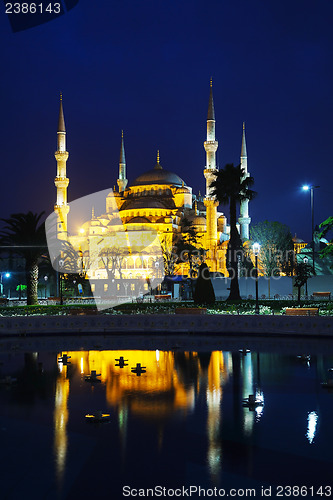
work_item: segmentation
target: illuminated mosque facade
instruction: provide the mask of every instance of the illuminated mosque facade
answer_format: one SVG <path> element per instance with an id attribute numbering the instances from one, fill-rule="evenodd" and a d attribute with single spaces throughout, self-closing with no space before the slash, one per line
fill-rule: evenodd
<path id="1" fill-rule="evenodd" d="M 158 151 L 156 165 L 151 169 L 136 177 L 132 183 L 128 183 L 124 139 L 122 132 L 117 187 L 106 198 L 105 213 L 96 216 L 93 209 L 91 219 L 84 223 L 77 234 L 68 236 L 67 219 L 70 207 L 67 202 L 67 190 L 69 182 L 66 173 L 66 164 L 69 154 L 66 150 L 66 133 L 62 101 L 61 97 L 58 127 L 58 148 L 55 154 L 57 165 L 57 174 L 55 181 L 57 199 L 54 209 L 57 216 L 57 226 L 58 238 L 70 241 L 75 248 L 80 248 L 84 252 L 84 242 L 91 236 L 101 235 L 105 239 L 110 232 L 127 231 L 156 231 L 164 247 L 172 248 L 176 239 L 186 232 L 185 221 L 190 221 L 199 236 L 200 247 L 206 250 L 206 260 L 211 272 L 218 272 L 227 277 L 225 258 L 230 229 L 224 214 L 218 210 L 218 203 L 212 194 L 211 184 L 217 171 L 216 156 L 218 145 L 215 135 L 215 115 L 212 84 L 211 80 L 207 120 L 207 136 L 204 146 L 206 153 L 206 163 L 203 173 L 206 181 L 205 196 L 192 194 L 192 188 L 184 180 L 175 173 L 162 167 Z M 122 277 L 146 278 L 148 266 L 144 256 L 137 260 L 130 256 L 123 263 Z M 241 202 L 238 228 L 243 241 L 248 240 L 250 222 L 248 200 Z M 246 176 L 248 176 L 245 128 L 243 123 L 243 129 L 240 162 Z M 188 275 L 188 269 L 179 267 L 175 269 L 176 274 Z M 100 268 L 98 278 L 107 278 L 107 273 Z M 146 260 L 153 257 L 147 255 Z"/>

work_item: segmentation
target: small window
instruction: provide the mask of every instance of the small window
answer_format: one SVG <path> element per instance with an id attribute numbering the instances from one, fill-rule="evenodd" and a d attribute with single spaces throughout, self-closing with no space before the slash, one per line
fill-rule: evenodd
<path id="1" fill-rule="evenodd" d="M 95 284 L 91 284 L 91 291 L 94 292 L 95 292 Z"/>
<path id="2" fill-rule="evenodd" d="M 108 284 L 104 284 L 104 291 L 106 292 L 108 289 Z"/>
<path id="3" fill-rule="evenodd" d="M 135 291 L 135 285 L 133 282 L 131 285 L 131 291 Z"/>

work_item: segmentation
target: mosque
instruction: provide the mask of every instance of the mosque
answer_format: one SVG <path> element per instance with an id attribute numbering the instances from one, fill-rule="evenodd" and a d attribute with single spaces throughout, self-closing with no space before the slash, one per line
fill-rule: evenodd
<path id="1" fill-rule="evenodd" d="M 75 248 L 87 253 L 85 242 L 89 237 L 99 235 L 105 239 L 110 232 L 157 231 L 163 251 L 171 251 L 177 239 L 184 236 L 188 227 L 188 220 L 196 231 L 200 247 L 206 250 L 206 262 L 211 272 L 218 272 L 227 277 L 225 257 L 230 228 L 224 214 L 218 210 L 218 203 L 212 194 L 211 184 L 217 171 L 216 156 L 218 145 L 215 135 L 215 115 L 212 82 L 211 80 L 207 120 L 207 135 L 204 147 L 206 154 L 206 163 L 203 173 L 206 183 L 205 196 L 193 193 L 192 188 L 178 175 L 162 166 L 158 151 L 156 166 L 136 177 L 132 183 L 128 183 L 124 139 L 123 132 L 121 138 L 118 180 L 116 188 L 106 196 L 104 213 L 96 216 L 93 209 L 91 219 L 85 222 L 76 235 L 68 235 L 67 220 L 70 209 L 67 199 L 67 190 L 69 182 L 66 173 L 66 164 L 69 154 L 66 150 L 66 134 L 62 98 L 60 100 L 60 106 L 57 138 L 58 147 L 55 156 L 57 163 L 57 174 L 55 181 L 57 196 L 54 210 L 57 215 L 57 226 L 58 238 L 70 241 Z M 152 259 L 152 255 L 142 256 L 138 259 L 130 255 L 122 260 L 121 278 L 144 279 L 151 268 L 147 261 Z M 240 234 L 243 241 L 248 240 L 250 222 L 248 200 L 241 202 L 238 222 Z M 245 132 L 245 128 L 243 123 L 240 163 L 248 177 Z M 101 264 L 96 275 L 88 278 L 107 279 L 109 275 Z M 189 275 L 185 265 L 175 266 L 174 274 Z"/>

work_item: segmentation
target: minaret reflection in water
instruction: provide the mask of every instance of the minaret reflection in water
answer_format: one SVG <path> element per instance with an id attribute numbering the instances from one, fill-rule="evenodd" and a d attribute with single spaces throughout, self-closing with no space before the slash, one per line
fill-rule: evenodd
<path id="1" fill-rule="evenodd" d="M 67 377 L 67 371 L 68 367 L 60 362 L 59 365 L 59 372 L 56 384 L 55 396 L 54 415 L 54 449 L 56 468 L 56 476 L 59 489 L 61 489 L 63 481 L 66 464 L 67 449 L 68 445 L 67 426 L 69 416 L 68 409 L 68 400 L 70 388 L 69 381 Z"/>
<path id="2" fill-rule="evenodd" d="M 207 429 L 208 443 L 207 460 L 211 477 L 213 483 L 217 485 L 222 461 L 222 451 L 220 435 L 222 412 L 222 388 L 223 382 L 226 378 L 226 372 L 224 359 L 221 351 L 215 351 L 211 353 L 211 357 L 208 369 L 208 382 L 206 391 L 208 412 L 207 419 Z"/>

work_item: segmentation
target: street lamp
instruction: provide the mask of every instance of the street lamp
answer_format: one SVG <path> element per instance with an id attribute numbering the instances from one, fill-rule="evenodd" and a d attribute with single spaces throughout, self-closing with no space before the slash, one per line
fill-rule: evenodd
<path id="1" fill-rule="evenodd" d="M 309 191 L 310 189 L 311 210 L 311 235 L 312 239 L 311 243 L 312 249 L 313 270 L 313 274 L 315 274 L 315 261 L 314 240 L 314 189 L 318 188 L 321 186 L 310 185 L 312 186 L 306 185 L 305 185 L 301 188 L 305 191 Z"/>
<path id="2" fill-rule="evenodd" d="M 260 244 L 258 243 L 254 243 L 253 246 L 253 251 L 255 258 L 255 272 L 256 292 L 256 300 L 255 313 L 258 314 L 259 314 L 259 310 L 258 293 L 258 257 L 260 250 Z"/>

